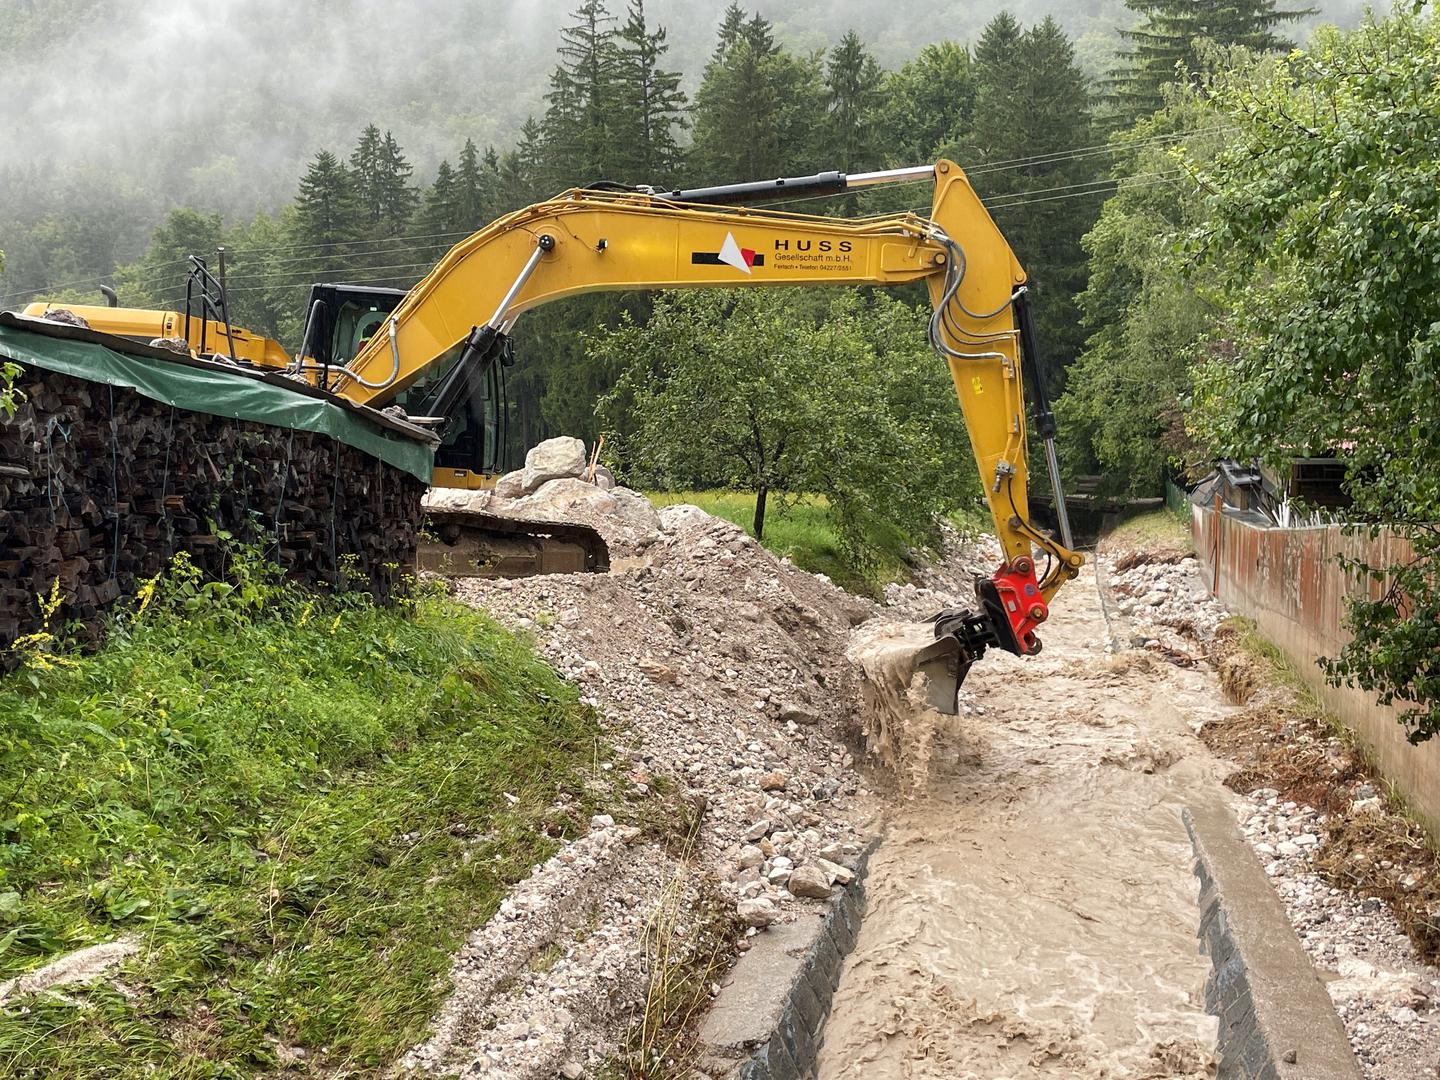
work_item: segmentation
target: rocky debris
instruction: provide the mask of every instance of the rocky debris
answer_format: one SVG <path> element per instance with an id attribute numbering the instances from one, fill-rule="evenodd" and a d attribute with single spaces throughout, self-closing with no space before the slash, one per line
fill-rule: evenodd
<path id="1" fill-rule="evenodd" d="M 941 522 L 941 556 L 934 562 L 914 569 L 913 582 L 886 584 L 882 602 L 892 617 L 918 621 L 928 619 L 941 611 L 955 607 L 974 608 L 976 604 L 974 585 L 977 579 L 992 572 L 1002 562 L 1002 551 L 994 536 L 967 537 L 948 522 Z"/>
<path id="2" fill-rule="evenodd" d="M 699 895 L 679 864 L 660 849 L 640 842 L 638 828 L 617 827 L 609 815 L 598 815 L 589 834 L 566 846 L 520 885 L 485 926 L 475 931 L 457 956 L 451 974 L 454 990 L 434 1023 L 430 1039 L 405 1055 L 401 1068 L 485 1078 L 538 1077 L 591 1074 L 614 1048 L 612 1039 L 644 1001 L 649 983 L 646 940 L 660 897 L 670 897 L 677 938 L 694 935 Z"/>
<path id="3" fill-rule="evenodd" d="M 89 329 L 89 322 L 77 313 L 65 308 L 49 308 L 41 317 L 49 321 L 82 328 Z"/>
<path id="4" fill-rule="evenodd" d="M 1160 561 L 1146 562 L 1135 552 L 1101 553 L 1100 572 L 1109 589 L 1107 615 L 1120 617 L 1112 623 L 1112 634 L 1131 646 L 1145 648 L 1177 663 L 1195 664 L 1229 613 L 1212 595 L 1199 574 L 1199 563 L 1192 554 L 1169 553 Z"/>
<path id="5" fill-rule="evenodd" d="M 533 493 L 546 483 L 554 480 L 580 477 L 587 467 L 586 445 L 578 438 L 562 436 L 543 441 L 528 451 L 522 475 L 522 487 L 525 494 Z"/>
<path id="6" fill-rule="evenodd" d="M 1327 815 L 1286 799 L 1274 788 L 1259 788 L 1247 795 L 1242 827 L 1271 879 L 1307 952 L 1322 973 L 1366 1077 L 1380 1080 L 1428 1080 L 1440 1074 L 1440 968 L 1421 962 L 1400 924 L 1378 898 L 1362 898 L 1327 883 L 1312 866 L 1323 845 Z"/>
<path id="7" fill-rule="evenodd" d="M 537 648 L 598 709 L 619 757 L 598 767 L 619 777 L 624 804 L 607 816 L 622 820 L 672 813 L 662 797 L 704 807 L 689 863 L 697 881 L 753 935 L 814 910 L 853 879 L 851 868 L 867 840 L 864 787 L 853 769 L 857 695 L 855 675 L 843 656 L 852 628 L 875 613 L 875 605 L 776 558 L 735 526 L 692 506 L 670 506 L 658 514 L 642 495 L 563 477 L 512 503 L 517 507 L 552 491 L 577 494 L 583 504 L 566 514 L 598 513 L 593 520 L 632 559 L 608 575 L 556 575 L 517 580 L 458 579 L 451 584 L 459 598 L 534 636 Z M 645 950 L 629 930 L 651 916 L 672 872 L 669 856 L 633 845 L 607 862 L 596 854 L 588 886 L 565 871 L 564 856 L 619 831 L 600 816 L 590 837 L 569 846 L 529 879 L 489 925 L 477 932 L 456 966 L 456 993 L 430 1043 L 412 1052 L 410 1064 L 439 1072 L 463 1064 L 481 1077 L 549 1077 L 569 1062 L 593 1065 L 600 1047 L 616 1050 L 633 1012 L 634 988 L 644 983 Z M 641 900 L 605 907 L 586 940 L 610 941 L 627 959 L 624 965 L 600 949 L 571 949 L 563 929 L 569 913 L 614 887 Z M 515 956 L 543 953 L 545 941 L 565 948 L 543 979 Z M 557 985 L 566 992 L 564 1016 L 545 1003 Z M 504 981 L 519 969 L 520 990 Z"/>

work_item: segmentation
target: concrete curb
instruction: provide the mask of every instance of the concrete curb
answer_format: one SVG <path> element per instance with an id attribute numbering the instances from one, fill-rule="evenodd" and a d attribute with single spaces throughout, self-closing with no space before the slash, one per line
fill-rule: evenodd
<path id="1" fill-rule="evenodd" d="M 706 1018 L 700 1034 L 706 1072 L 713 1076 L 747 1080 L 805 1080 L 813 1075 L 823 1030 L 846 957 L 855 946 L 865 906 L 865 884 L 870 857 L 880 841 L 874 840 L 855 861 L 853 881 L 834 897 L 823 917 L 774 927 L 755 937 L 755 946 L 738 961 L 728 983 Z"/>
<path id="2" fill-rule="evenodd" d="M 1230 808 L 1219 802 L 1187 808 L 1183 815 L 1196 855 L 1195 872 L 1200 882 L 1200 949 L 1211 957 L 1213 972 L 1206 985 L 1206 1011 L 1219 1018 L 1220 1080 L 1358 1080 L 1362 1075 L 1334 1007 L 1293 930 L 1282 902 L 1245 839 L 1240 835 Z"/>

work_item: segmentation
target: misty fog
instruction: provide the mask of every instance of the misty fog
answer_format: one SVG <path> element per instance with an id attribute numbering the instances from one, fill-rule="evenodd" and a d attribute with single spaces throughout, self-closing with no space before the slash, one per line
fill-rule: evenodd
<path id="1" fill-rule="evenodd" d="M 0 171 L 79 162 L 114 171 L 115 183 L 162 189 L 175 204 L 193 202 L 240 216 L 288 198 L 307 158 L 321 145 L 343 152 L 367 121 L 393 130 L 424 179 L 442 156 L 453 155 L 467 137 L 505 147 L 529 113 L 540 113 L 557 39 L 573 0 L 333 0 L 323 3 L 265 0 L 6 0 L 0 8 L 0 112 L 7 132 L 0 150 Z M 995 11 L 1008 7 L 1027 23 L 1052 13 L 1077 40 L 1077 55 L 1094 73 L 1103 70 L 1116 44 L 1115 28 L 1133 22 L 1121 0 L 770 0 L 747 3 L 776 22 L 777 35 L 793 49 L 825 48 L 854 26 L 884 64 L 897 66 L 927 42 L 944 39 L 972 40 Z M 684 72 L 692 90 L 704 65 L 725 0 L 648 0 L 647 16 L 670 30 L 670 66 Z M 1363 11 L 1363 0 L 1317 0 L 1321 17 L 1351 25 Z M 611 0 L 612 13 L 622 13 L 626 0 Z M 1303 39 L 1315 17 L 1293 31 Z"/>

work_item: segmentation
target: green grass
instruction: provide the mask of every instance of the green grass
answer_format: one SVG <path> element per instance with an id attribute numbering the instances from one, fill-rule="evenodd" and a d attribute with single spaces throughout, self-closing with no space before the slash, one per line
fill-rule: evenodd
<path id="1" fill-rule="evenodd" d="M 876 596 L 887 583 L 910 579 L 909 544 L 897 528 L 874 527 L 866 540 L 872 554 L 869 561 L 861 564 L 846 553 L 825 497 L 817 495 L 783 498 L 772 494 L 768 501 L 763 545 L 778 556 L 789 557 L 796 565 L 812 573 L 823 573 L 847 590 Z M 754 492 L 712 490 L 654 493 L 647 493 L 658 508 L 678 503 L 693 503 L 711 514 L 729 520 L 753 535 Z"/>
<path id="2" fill-rule="evenodd" d="M 1176 547 L 1192 553 L 1194 549 L 1188 519 L 1166 508 L 1142 513 L 1127 519 L 1106 535 L 1105 544 L 1112 549 L 1131 548 Z"/>
<path id="3" fill-rule="evenodd" d="M 375 1074 L 421 1036 L 445 989 L 451 957 L 467 931 L 487 919 L 507 890 L 567 837 L 584 831 L 602 785 L 593 770 L 602 753 L 595 716 L 531 650 L 479 613 L 431 594 L 389 611 L 360 600 L 317 600 L 242 572 L 240 588 L 201 584 L 182 566 L 139 615 L 116 623 L 107 646 L 91 655 L 49 657 L 38 647 L 29 665 L 0 681 L 0 978 L 22 972 L 74 947 L 129 935 L 142 945 L 114 983 L 8 1001 L 0 1008 L 0 1077 L 251 1077 L 277 1069 L 277 1046 L 305 1049 L 286 1075 Z"/>

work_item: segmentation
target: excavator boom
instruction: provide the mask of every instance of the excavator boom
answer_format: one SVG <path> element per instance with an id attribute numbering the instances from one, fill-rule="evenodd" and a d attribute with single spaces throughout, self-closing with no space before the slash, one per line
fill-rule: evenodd
<path id="1" fill-rule="evenodd" d="M 947 362 L 1005 560 L 977 589 L 980 610 L 945 612 L 936 620 L 937 644 L 925 668 L 944 687 L 955 685 L 988 646 L 1023 655 L 1040 651 L 1036 632 L 1058 587 L 1077 573 L 1082 560 L 1072 549 L 1053 445 L 1055 433 L 1029 315 L 1027 276 L 959 166 L 944 159 L 931 166 L 846 177 L 842 174 L 656 193 L 650 189 L 577 189 L 502 217 L 455 246 L 399 303 L 366 322 L 353 355 L 316 355 L 310 327 L 327 302 L 314 300 L 300 354 L 285 364 L 290 372 L 360 404 L 385 407 L 425 379 L 423 400 L 406 399 L 406 410 L 442 422 L 479 393 L 486 373 L 494 370 L 517 319 L 546 302 L 595 291 L 803 285 L 892 286 L 924 281 L 932 303 L 929 341 Z M 934 182 L 930 212 L 847 219 L 784 212 L 764 207 L 763 202 L 927 178 Z M 1029 378 L 1061 526 L 1059 541 L 1029 522 L 1025 377 Z M 200 329 L 220 341 L 239 332 L 206 322 Z M 250 345 L 245 354 L 272 364 L 277 350 Z M 1046 561 L 1037 573 L 1037 551 Z"/>

